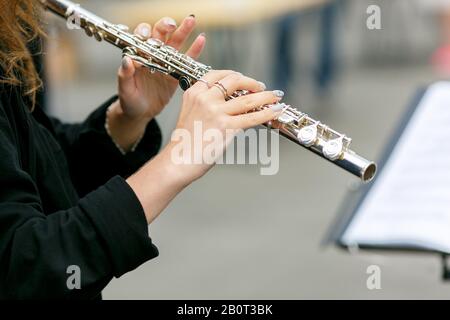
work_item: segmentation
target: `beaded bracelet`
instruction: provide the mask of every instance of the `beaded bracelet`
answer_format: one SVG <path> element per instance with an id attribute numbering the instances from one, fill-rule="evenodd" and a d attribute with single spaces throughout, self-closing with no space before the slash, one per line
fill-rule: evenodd
<path id="1" fill-rule="evenodd" d="M 127 153 L 131 152 L 135 152 L 135 151 L 142 140 L 144 136 L 144 134 L 143 133 L 128 152 L 123 149 L 113 138 L 109 127 L 109 121 L 108 114 L 110 113 L 112 106 L 112 105 L 107 109 L 106 113 L 105 122 L 105 130 L 108 135 L 109 136 L 116 147 L 120 152 L 121 154 L 125 156 Z"/>

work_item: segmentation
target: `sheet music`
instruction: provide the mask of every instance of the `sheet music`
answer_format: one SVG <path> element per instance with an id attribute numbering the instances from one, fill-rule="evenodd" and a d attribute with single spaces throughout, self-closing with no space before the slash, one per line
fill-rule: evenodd
<path id="1" fill-rule="evenodd" d="M 390 157 L 379 176 L 361 204 L 356 214 L 344 233 L 341 241 L 347 245 L 373 245 L 400 247 L 404 246 L 435 250 L 450 253 L 450 82 L 439 82 L 429 87 L 410 120 Z"/>

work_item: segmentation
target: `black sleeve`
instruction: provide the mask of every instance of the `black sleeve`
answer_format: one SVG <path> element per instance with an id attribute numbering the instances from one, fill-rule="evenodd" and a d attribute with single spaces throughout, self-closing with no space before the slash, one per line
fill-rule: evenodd
<path id="1" fill-rule="evenodd" d="M 58 141 L 62 146 L 68 160 L 70 170 L 73 182 L 79 194 L 84 195 L 103 184 L 115 175 L 119 175 L 125 178 L 132 174 L 136 171 L 158 152 L 160 148 L 162 139 L 160 128 L 155 120 L 151 121 L 147 127 L 145 134 L 137 149 L 133 152 L 122 155 L 106 132 L 105 125 L 106 109 L 117 99 L 117 95 L 105 103 L 88 117 L 87 120 L 80 124 L 64 124 L 55 119 L 51 118 Z"/>
<path id="2" fill-rule="evenodd" d="M 134 192 L 124 180 L 118 176 L 111 179 L 107 183 L 83 198 L 73 207 L 67 210 L 51 213 L 44 213 L 36 185 L 30 175 L 21 168 L 18 148 L 15 134 L 0 105 L 0 295 L 1 299 L 83 298 L 88 299 L 97 297 L 110 280 L 134 269 L 146 261 L 157 256 L 158 252 L 148 235 L 148 231 L 143 209 Z M 80 268 L 81 290 L 70 290 L 66 283 L 71 274 L 67 273 L 69 266 L 76 266 Z"/>

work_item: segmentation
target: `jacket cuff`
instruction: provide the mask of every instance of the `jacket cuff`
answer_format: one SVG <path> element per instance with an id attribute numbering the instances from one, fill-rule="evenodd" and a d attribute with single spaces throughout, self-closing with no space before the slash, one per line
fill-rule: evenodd
<path id="1" fill-rule="evenodd" d="M 114 274 L 115 277 L 119 277 L 128 272 L 136 268 L 145 262 L 160 255 L 158 250 L 148 235 L 148 227 L 143 208 L 135 193 L 124 179 L 118 176 L 113 178 L 103 186 L 88 195 L 80 201 L 80 206 L 83 210 L 90 218 L 97 231 L 104 242 L 105 249 L 107 250 L 111 260 Z"/>

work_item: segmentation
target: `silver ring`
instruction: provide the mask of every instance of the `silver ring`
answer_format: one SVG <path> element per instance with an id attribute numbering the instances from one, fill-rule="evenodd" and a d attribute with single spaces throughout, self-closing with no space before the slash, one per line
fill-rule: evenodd
<path id="1" fill-rule="evenodd" d="M 216 82 L 213 86 L 217 88 L 223 93 L 225 101 L 226 100 L 229 98 L 227 90 L 223 84 L 219 82 Z"/>
<path id="2" fill-rule="evenodd" d="M 211 87 L 210 83 L 203 79 L 199 79 L 198 81 L 203 83 L 207 85 L 206 86 L 208 87 L 209 90 Z"/>

